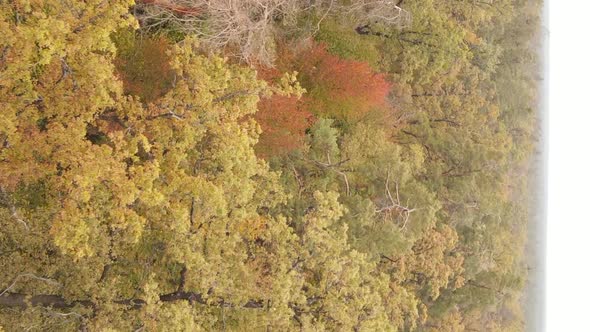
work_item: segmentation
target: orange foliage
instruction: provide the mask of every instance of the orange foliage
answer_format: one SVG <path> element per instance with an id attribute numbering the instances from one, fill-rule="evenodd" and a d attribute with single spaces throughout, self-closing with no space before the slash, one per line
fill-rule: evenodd
<path id="1" fill-rule="evenodd" d="M 286 54 L 281 58 L 295 60 L 286 69 L 298 71 L 301 84 L 308 91 L 307 108 L 318 117 L 328 117 L 346 121 L 354 121 L 361 118 L 371 111 L 378 109 L 388 109 L 388 96 L 391 86 L 384 74 L 375 73 L 367 63 L 340 58 L 329 53 L 325 45 L 321 44 L 316 44 L 296 56 Z M 290 53 L 290 50 L 283 50 L 283 53 Z"/>
<path id="2" fill-rule="evenodd" d="M 347 122 L 357 121 L 363 118 L 372 117 L 378 121 L 386 121 L 391 109 L 388 100 L 391 85 L 383 74 L 375 73 L 367 63 L 339 58 L 329 53 L 324 44 L 316 44 L 300 52 L 294 52 L 292 47 L 279 47 L 279 58 L 274 69 L 259 68 L 258 73 L 260 78 L 270 82 L 277 79 L 282 72 L 297 71 L 300 83 L 308 92 L 301 98 L 277 96 L 261 100 L 255 118 L 263 130 L 257 149 L 258 154 L 264 157 L 280 155 L 294 150 L 302 146 L 305 136 L 305 132 L 312 124 L 314 117 L 332 118 Z"/>
<path id="3" fill-rule="evenodd" d="M 302 98 L 273 95 L 271 98 L 262 98 L 258 105 L 259 110 L 254 117 L 261 127 L 262 131 L 256 150 L 258 155 L 262 157 L 266 157 L 275 156 L 287 153 L 301 147 L 304 141 L 306 129 L 310 127 L 313 121 L 313 116 L 305 107 L 307 97 Z M 280 77 L 281 72 L 275 69 L 262 68 L 258 70 L 259 77 L 268 81 L 272 81 Z"/>

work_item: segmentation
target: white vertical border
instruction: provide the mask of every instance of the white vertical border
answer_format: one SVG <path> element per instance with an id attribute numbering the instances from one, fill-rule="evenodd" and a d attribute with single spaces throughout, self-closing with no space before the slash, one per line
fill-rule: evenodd
<path id="1" fill-rule="evenodd" d="M 590 331 L 590 162 L 590 51 L 590 2 L 583 0 L 554 0 L 549 2 L 549 71 L 548 196 L 547 255 L 547 331 Z"/>

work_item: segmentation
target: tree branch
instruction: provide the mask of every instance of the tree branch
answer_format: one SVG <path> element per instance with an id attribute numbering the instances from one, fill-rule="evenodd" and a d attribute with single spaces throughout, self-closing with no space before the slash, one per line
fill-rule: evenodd
<path id="1" fill-rule="evenodd" d="M 15 286 L 18 281 L 22 278 L 26 277 L 31 278 L 49 283 L 55 285 L 60 286 L 62 285 L 52 279 L 47 278 L 39 277 L 31 273 L 22 273 L 24 274 L 19 274 L 14 280 L 11 285 L 6 288 L 5 290 L 0 293 L 0 297 L 6 293 Z"/>
<path id="2" fill-rule="evenodd" d="M 187 269 L 185 264 L 182 269 L 180 273 L 180 277 L 179 284 L 177 290 L 179 292 L 185 291 L 184 290 L 186 282 L 186 277 Z"/>
<path id="3" fill-rule="evenodd" d="M 338 167 L 350 160 L 351 159 L 346 159 L 333 164 L 330 159 L 330 158 L 329 154 L 327 157 L 328 161 L 328 163 L 321 162 L 316 160 L 308 160 L 323 168 L 330 169 L 342 176 L 344 180 L 346 188 L 346 196 L 350 195 L 350 186 L 347 175 L 344 171 L 338 169 Z"/>
<path id="4" fill-rule="evenodd" d="M 407 206 L 401 205 L 399 194 L 399 190 L 397 182 L 393 182 L 395 183 L 396 198 L 394 199 L 389 186 L 389 180 L 390 176 L 388 170 L 385 186 L 386 195 L 391 203 L 391 205 L 380 208 L 375 210 L 375 213 L 379 214 L 380 213 L 388 213 L 394 210 L 400 211 L 398 212 L 403 218 L 403 224 L 401 227 L 402 230 L 405 229 L 410 217 L 411 213 L 419 209 L 417 208 L 410 208 Z"/>
<path id="5" fill-rule="evenodd" d="M 232 92 L 231 92 L 219 97 L 215 98 L 212 102 L 217 103 L 229 100 L 237 97 L 251 95 L 256 94 L 256 92 L 253 92 L 249 90 L 240 90 Z"/>
<path id="6" fill-rule="evenodd" d="M 173 118 L 179 120 L 183 120 L 184 118 L 183 116 L 175 114 L 174 112 L 170 111 L 168 111 L 168 112 L 147 117 L 147 120 L 153 120 L 162 117 L 168 117 Z"/>
<path id="7" fill-rule="evenodd" d="M 11 201 L 8 194 L 5 190 L 3 186 L 0 186 L 0 192 L 2 195 L 4 199 L 12 214 L 11 216 L 19 223 L 23 225 L 26 229 L 27 231 L 30 230 L 30 229 L 26 221 L 22 219 L 19 215 L 17 210 L 15 204 L 11 202 Z"/>

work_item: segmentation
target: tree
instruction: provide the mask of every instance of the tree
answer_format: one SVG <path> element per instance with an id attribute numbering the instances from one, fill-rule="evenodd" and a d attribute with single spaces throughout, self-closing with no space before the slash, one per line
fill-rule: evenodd
<path id="1" fill-rule="evenodd" d="M 268 158 L 269 157 L 283 155 L 302 147 L 305 139 L 305 131 L 310 127 L 314 120 L 312 115 L 306 108 L 306 96 L 296 95 L 281 95 L 275 94 L 269 97 L 261 99 L 258 105 L 258 111 L 253 117 L 261 127 L 262 130 L 257 148 L 258 155 Z M 263 67 L 258 69 L 259 76 L 269 83 L 276 82 L 281 76 L 279 70 L 272 68 L 265 68 Z"/>
<path id="2" fill-rule="evenodd" d="M 386 317 L 380 294 L 387 286 L 387 279 L 380 275 L 371 273 L 374 269 L 364 258 L 363 254 L 349 249 L 347 243 L 346 226 L 336 224 L 343 214 L 343 209 L 337 200 L 338 195 L 331 191 L 326 193 L 314 192 L 315 203 L 311 211 L 303 218 L 301 241 L 303 252 L 301 271 L 305 278 L 302 286 L 307 300 L 303 306 L 307 308 L 299 318 L 303 329 L 320 328 L 330 330 L 395 330 Z"/>
<path id="3" fill-rule="evenodd" d="M 305 103 L 305 107 L 318 117 L 332 118 L 346 122 L 358 121 L 372 111 L 378 111 L 385 112 L 389 110 L 387 98 L 391 87 L 383 74 L 376 73 L 367 63 L 343 59 L 328 53 L 326 46 L 322 44 L 317 44 L 296 54 L 288 54 L 292 51 L 285 49 L 281 62 L 277 64 L 278 68 L 285 70 L 293 70 L 299 72 L 299 80 L 302 86 L 307 92 Z"/>
<path id="4" fill-rule="evenodd" d="M 330 16 L 343 16 L 354 22 L 376 22 L 398 28 L 406 27 L 410 21 L 410 14 L 390 0 L 348 2 L 339 0 L 309 1 L 265 0 L 261 1 L 249 0 L 236 1 L 218 0 L 214 1 L 194 0 L 143 0 L 138 2 L 136 10 L 144 27 L 153 29 L 162 26 L 170 26 L 177 30 L 196 35 L 207 49 L 214 50 L 224 49 L 239 59 L 248 62 L 270 65 L 274 62 L 276 53 L 275 39 L 280 36 L 285 28 L 307 35 L 314 34 L 319 28 L 323 20 Z M 306 31 L 307 25 L 316 25 L 315 31 Z M 300 20 L 306 20 L 309 24 L 301 24 Z"/>
<path id="5" fill-rule="evenodd" d="M 170 60 L 167 53 L 171 46 L 167 39 L 162 36 L 151 36 L 147 35 L 140 38 L 134 36 L 135 32 L 130 29 L 119 31 L 113 38 L 117 47 L 117 56 L 115 62 L 117 72 L 123 84 L 124 93 L 140 97 L 143 102 L 151 102 L 163 96 L 172 87 L 174 80 L 174 73 L 170 65 Z"/>

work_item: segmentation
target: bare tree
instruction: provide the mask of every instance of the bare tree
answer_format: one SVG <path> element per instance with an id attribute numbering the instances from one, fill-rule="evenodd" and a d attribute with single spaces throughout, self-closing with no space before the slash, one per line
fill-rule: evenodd
<path id="1" fill-rule="evenodd" d="M 411 23 L 411 16 L 409 12 L 400 7 L 401 1 L 397 0 L 359 0 L 355 1 L 352 1 L 350 5 L 341 5 L 339 9 L 340 12 L 346 14 L 357 24 L 368 24 L 377 23 L 402 29 L 408 27 Z"/>
<path id="2" fill-rule="evenodd" d="M 355 23 L 380 23 L 401 28 L 409 24 L 410 15 L 393 0 L 366 0 L 349 2 L 341 0 L 181 0 L 139 0 L 135 8 L 135 12 L 143 27 L 149 29 L 167 25 L 188 33 L 196 35 L 200 40 L 203 47 L 210 50 L 218 50 L 233 51 L 234 55 L 246 62 L 257 62 L 267 65 L 271 64 L 275 56 L 275 40 L 278 30 L 288 26 L 295 27 L 298 18 L 305 14 L 318 18 L 317 29 L 325 18 L 334 15 L 343 16 Z"/>
<path id="3" fill-rule="evenodd" d="M 170 25 L 180 30 L 197 36 L 205 48 L 211 50 L 225 49 L 227 51 L 233 51 L 234 55 L 247 62 L 258 61 L 268 65 L 274 58 L 274 38 L 276 31 L 276 22 L 293 20 L 298 11 L 299 2 L 287 0 L 162 0 L 158 1 L 144 1 L 138 4 L 139 12 L 138 16 L 144 27 L 149 29 L 164 25 Z"/>

